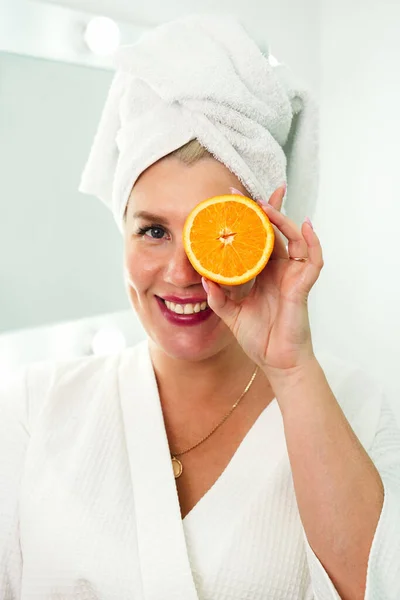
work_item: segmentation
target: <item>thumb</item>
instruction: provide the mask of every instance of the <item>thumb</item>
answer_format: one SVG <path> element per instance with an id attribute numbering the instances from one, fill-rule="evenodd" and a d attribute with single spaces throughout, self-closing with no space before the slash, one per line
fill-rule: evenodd
<path id="1" fill-rule="evenodd" d="M 207 302 L 210 307 L 224 322 L 232 331 L 240 311 L 240 306 L 227 296 L 225 292 L 220 285 L 207 279 L 202 276 L 202 284 L 207 294 Z"/>

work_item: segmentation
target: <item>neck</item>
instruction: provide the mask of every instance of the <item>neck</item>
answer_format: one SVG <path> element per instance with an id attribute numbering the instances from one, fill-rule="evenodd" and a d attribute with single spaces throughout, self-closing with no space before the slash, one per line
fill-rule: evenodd
<path id="1" fill-rule="evenodd" d="M 178 452 L 199 440 L 213 428 L 239 398 L 249 382 L 256 366 L 237 344 L 226 349 L 208 359 L 196 362 L 175 359 L 167 355 L 150 340 L 150 353 L 156 375 L 166 432 L 171 450 Z M 227 426 L 236 438 L 238 432 L 243 435 L 273 398 L 274 394 L 264 373 L 259 370 L 251 387 L 243 401 L 233 412 L 224 428 L 226 435 Z"/>
<path id="2" fill-rule="evenodd" d="M 198 410 L 203 413 L 216 412 L 220 415 L 223 408 L 229 408 L 236 400 L 246 386 L 254 371 L 256 366 L 236 342 L 222 350 L 217 354 L 199 361 L 189 361 L 175 358 L 168 355 L 150 340 L 150 352 L 157 380 L 161 400 L 165 409 L 170 410 L 180 409 L 179 412 Z"/>

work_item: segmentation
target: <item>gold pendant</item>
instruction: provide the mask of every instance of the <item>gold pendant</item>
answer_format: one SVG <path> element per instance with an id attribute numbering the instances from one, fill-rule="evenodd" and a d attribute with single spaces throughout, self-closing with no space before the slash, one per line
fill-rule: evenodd
<path id="1" fill-rule="evenodd" d="M 183 471 L 183 467 L 181 462 L 178 458 L 174 457 L 170 457 L 172 458 L 172 465 L 175 478 L 176 479 L 180 477 Z"/>

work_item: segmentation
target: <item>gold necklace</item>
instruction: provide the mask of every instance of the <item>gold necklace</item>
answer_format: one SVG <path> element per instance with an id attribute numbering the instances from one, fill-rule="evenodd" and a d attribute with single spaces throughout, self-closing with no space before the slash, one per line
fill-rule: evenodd
<path id="1" fill-rule="evenodd" d="M 197 447 L 209 438 L 229 417 L 245 395 L 249 390 L 256 376 L 259 367 L 257 366 L 253 373 L 251 378 L 244 390 L 238 399 L 233 405 L 220 422 L 213 428 L 211 432 L 204 437 L 198 442 L 194 445 L 179 453 L 171 454 L 172 465 L 175 478 L 176 479 L 180 477 L 183 471 L 183 466 L 181 462 L 177 457 L 187 453 Z"/>

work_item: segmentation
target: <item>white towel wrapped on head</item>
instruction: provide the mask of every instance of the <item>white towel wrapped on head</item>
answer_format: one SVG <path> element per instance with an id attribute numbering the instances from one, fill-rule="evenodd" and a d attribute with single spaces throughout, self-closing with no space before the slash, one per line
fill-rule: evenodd
<path id="1" fill-rule="evenodd" d="M 82 176 L 80 191 L 97 196 L 110 207 L 120 228 L 132 187 L 142 172 L 152 164 L 195 138 L 237 176 L 254 199 L 268 201 L 274 190 L 286 182 L 287 190 L 284 207 L 287 214 L 298 223 L 313 214 L 318 190 L 318 121 L 317 108 L 309 93 L 296 83 L 290 71 L 283 65 L 273 67 L 237 20 L 231 17 L 195 15 L 164 24 L 147 33 L 134 45 L 120 48 L 114 58 L 117 70 L 107 99 L 86 167 Z"/>

